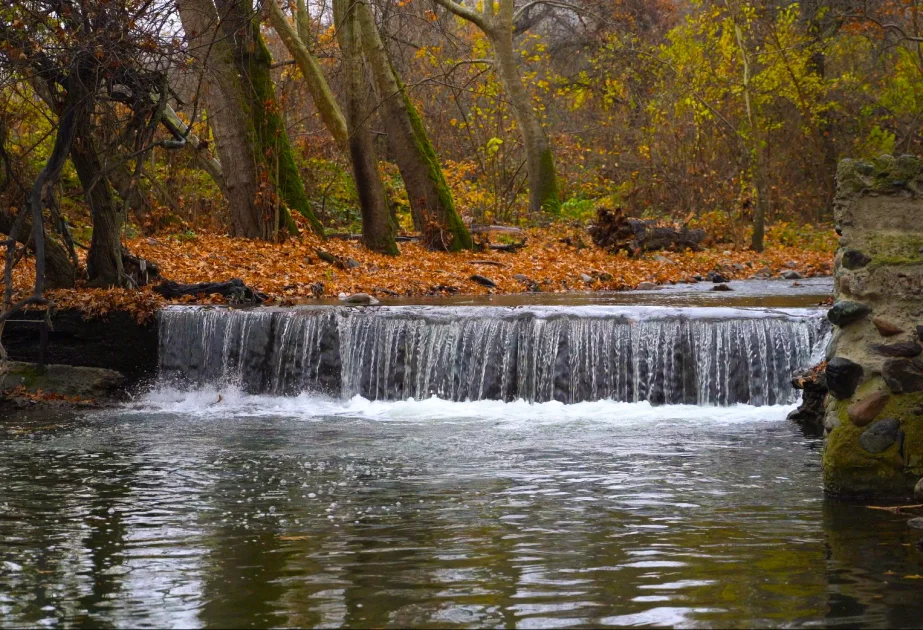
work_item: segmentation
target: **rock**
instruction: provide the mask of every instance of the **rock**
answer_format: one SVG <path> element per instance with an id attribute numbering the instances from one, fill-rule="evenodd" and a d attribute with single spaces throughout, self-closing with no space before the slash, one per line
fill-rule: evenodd
<path id="1" fill-rule="evenodd" d="M 580 274 L 581 280 L 585 283 L 590 284 L 594 281 L 593 277 L 587 274 L 583 273 Z"/>
<path id="2" fill-rule="evenodd" d="M 793 387 L 803 391 L 801 403 L 799 407 L 788 415 L 788 419 L 794 421 L 818 434 L 825 428 L 825 398 L 828 391 L 823 370 L 818 366 L 801 371 L 794 375 L 791 382 Z"/>
<path id="3" fill-rule="evenodd" d="M 525 275 L 520 273 L 516 273 L 511 277 L 526 286 L 527 291 L 532 292 L 540 292 L 541 290 L 537 282 L 533 281 L 532 279 Z"/>
<path id="4" fill-rule="evenodd" d="M 826 380 L 829 391 L 838 399 L 847 399 L 853 395 L 864 372 L 862 366 L 850 360 L 840 357 L 834 357 L 828 364 L 826 370 Z"/>
<path id="5" fill-rule="evenodd" d="M 716 285 L 711 288 L 711 291 L 717 291 L 724 292 L 730 291 L 734 290 L 727 285 L 728 284 L 722 283 Z"/>
<path id="6" fill-rule="evenodd" d="M 659 288 L 657 284 L 650 282 L 642 282 L 637 285 L 636 289 L 644 291 L 651 290 L 655 290 Z"/>
<path id="7" fill-rule="evenodd" d="M 706 279 L 702 276 L 698 274 L 697 274 L 693 276 L 693 279 L 697 282 L 701 282 L 705 280 Z"/>
<path id="8" fill-rule="evenodd" d="M 477 274 L 473 274 L 469 279 L 477 283 L 489 288 L 496 288 L 495 282 L 488 278 L 484 276 Z"/>
<path id="9" fill-rule="evenodd" d="M 913 393 L 923 391 L 923 373 L 910 359 L 890 359 L 885 361 L 882 370 L 882 375 L 889 388 L 895 393 Z"/>
<path id="10" fill-rule="evenodd" d="M 907 524 L 912 528 L 919 529 L 923 529 L 923 517 L 913 518 L 908 520 Z"/>
<path id="11" fill-rule="evenodd" d="M 797 271 L 789 270 L 791 271 L 786 271 L 781 274 L 781 278 L 788 280 L 797 280 L 802 279 L 805 277 Z"/>
<path id="12" fill-rule="evenodd" d="M 835 326 L 844 327 L 861 319 L 869 314 L 872 310 L 866 305 L 861 303 L 850 301 L 839 301 L 828 312 L 828 318 Z"/>
<path id="13" fill-rule="evenodd" d="M 862 448 L 868 452 L 873 453 L 882 453 L 893 445 L 898 439 L 900 432 L 900 423 L 897 419 L 891 418 L 887 418 L 874 423 L 859 436 L 859 442 Z"/>
<path id="14" fill-rule="evenodd" d="M 850 249 L 845 251 L 842 258 L 842 263 L 845 268 L 849 270 L 853 270 L 863 268 L 871 262 L 871 258 L 867 255 L 859 251 Z"/>
<path id="15" fill-rule="evenodd" d="M 756 271 L 755 275 L 762 278 L 770 278 L 772 275 L 772 270 L 768 267 L 764 267 Z"/>
<path id="16" fill-rule="evenodd" d="M 518 281 L 524 283 L 528 283 L 533 281 L 526 275 L 519 273 L 515 273 L 517 274 L 513 274 L 512 278 Z"/>
<path id="17" fill-rule="evenodd" d="M 871 320 L 881 336 L 888 337 L 902 333 L 903 331 L 899 326 L 881 317 L 876 317 Z"/>
<path id="18" fill-rule="evenodd" d="M 372 296 L 366 293 L 356 293 L 343 298 L 344 301 L 350 304 L 363 305 L 375 305 L 380 304 L 379 300 Z"/>
<path id="19" fill-rule="evenodd" d="M 731 267 L 737 271 L 742 272 L 745 270 L 745 266 L 739 263 L 734 263 Z"/>
<path id="20" fill-rule="evenodd" d="M 891 396 L 884 392 L 875 392 L 854 403 L 847 408 L 847 414 L 854 425 L 862 428 L 872 422 L 885 407 Z"/>
<path id="21" fill-rule="evenodd" d="M 125 387 L 126 379 L 122 374 L 111 369 L 51 364 L 43 367 L 37 364 L 11 361 L 8 363 L 9 371 L 5 376 L 0 376 L 0 392 L 22 386 L 32 392 L 39 390 L 46 394 L 53 394 L 61 396 L 74 396 L 87 399 L 105 398 Z"/>
<path id="22" fill-rule="evenodd" d="M 922 326 L 917 325 L 916 328 L 917 337 L 922 341 L 923 341 L 923 326 Z"/>
<path id="23" fill-rule="evenodd" d="M 361 263 L 356 260 L 352 258 L 347 258 L 346 262 L 346 266 L 349 268 L 357 268 L 361 267 Z"/>
<path id="24" fill-rule="evenodd" d="M 870 350 L 883 356 L 894 357 L 904 357 L 911 358 L 919 355 L 923 349 L 921 346 L 914 342 L 903 342 L 905 343 L 887 344 L 874 344 L 870 345 Z"/>
<path id="25" fill-rule="evenodd" d="M 706 276 L 707 280 L 717 284 L 720 283 L 726 283 L 730 281 L 727 277 L 718 272 L 710 271 Z"/>
<path id="26" fill-rule="evenodd" d="M 661 255 L 656 255 L 652 260 L 666 264 L 675 265 L 676 263 L 672 260 L 665 256 Z"/>
<path id="27" fill-rule="evenodd" d="M 919 503 L 923 503 L 923 477 L 917 483 L 914 488 L 913 494 L 914 500 Z"/>
<path id="28" fill-rule="evenodd" d="M 825 416 L 823 421 L 825 430 L 829 433 L 839 427 L 841 423 L 840 419 L 834 416 L 830 415 L 829 416 Z"/>
<path id="29" fill-rule="evenodd" d="M 791 269 L 794 269 L 798 267 L 798 263 L 794 261 L 790 261 L 785 263 L 785 266 Z"/>

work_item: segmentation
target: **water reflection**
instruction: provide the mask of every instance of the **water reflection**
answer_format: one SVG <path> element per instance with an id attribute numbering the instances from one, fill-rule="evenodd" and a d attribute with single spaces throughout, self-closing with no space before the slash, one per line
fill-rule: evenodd
<path id="1" fill-rule="evenodd" d="M 546 410 L 536 410 L 537 422 L 524 417 L 467 416 L 462 405 L 453 419 L 342 417 L 299 418 L 228 413 L 224 416 L 127 411 L 92 417 L 55 430 L 7 434 L 0 457 L 0 625 L 269 627 L 490 626 L 519 627 L 626 625 L 726 626 L 855 625 L 893 627 L 917 625 L 923 613 L 920 591 L 923 557 L 904 517 L 821 499 L 818 442 L 784 421 L 785 410 L 720 412 L 618 407 L 616 417 L 550 418 Z"/>

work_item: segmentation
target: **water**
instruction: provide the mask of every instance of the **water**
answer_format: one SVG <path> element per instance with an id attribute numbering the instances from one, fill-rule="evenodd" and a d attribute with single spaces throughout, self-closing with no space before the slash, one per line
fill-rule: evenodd
<path id="1" fill-rule="evenodd" d="M 72 420 L 5 426 L 0 457 L 0 625 L 211 627 L 528 627 L 659 625 L 715 627 L 817 625 L 883 627 L 918 627 L 923 611 L 922 587 L 923 555 L 914 545 L 923 532 L 906 528 L 907 517 L 824 500 L 820 488 L 819 442 L 783 419 L 789 407 L 691 407 L 600 401 L 576 403 L 380 401 L 246 395 L 237 389 L 158 390 L 125 407 Z"/>
<path id="2" fill-rule="evenodd" d="M 217 382 L 238 386 L 251 393 L 294 394 L 312 392 L 385 400 L 420 399 L 435 396 L 448 400 L 560 401 L 570 403 L 604 399 L 661 404 L 728 405 L 742 402 L 758 406 L 793 403 L 799 394 L 790 385 L 792 372 L 812 365 L 822 353 L 829 326 L 819 309 L 623 307 L 603 306 L 456 307 L 448 306 L 329 307 L 243 310 L 173 307 L 160 313 L 161 374 L 167 379 L 195 386 Z"/>

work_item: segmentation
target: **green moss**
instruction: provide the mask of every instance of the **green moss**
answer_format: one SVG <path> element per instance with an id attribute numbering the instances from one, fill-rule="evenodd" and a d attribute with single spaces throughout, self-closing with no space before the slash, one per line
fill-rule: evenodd
<path id="1" fill-rule="evenodd" d="M 323 234 L 323 227 L 314 215 L 301 178 L 275 95 L 274 87 L 270 73 L 271 55 L 259 31 L 259 22 L 255 19 L 251 23 L 251 34 L 252 48 L 242 61 L 249 87 L 253 91 L 251 118 L 258 159 L 262 161 L 279 197 L 287 208 L 291 208 L 306 217 L 316 233 Z M 279 228 L 286 228 L 293 233 L 298 231 L 285 208 L 281 208 Z"/>
<path id="2" fill-rule="evenodd" d="M 540 171 L 541 187 L 540 191 L 541 206 L 544 211 L 557 216 L 560 212 L 560 205 L 555 168 L 553 155 L 551 149 L 546 149 L 542 154 L 540 160 Z"/>
<path id="3" fill-rule="evenodd" d="M 469 250 L 473 248 L 473 240 L 469 232 L 455 206 L 453 197 L 445 179 L 437 156 L 430 140 L 427 135 L 423 121 L 418 112 L 409 99 L 403 84 L 392 68 L 396 80 L 400 89 L 404 105 L 411 123 L 415 142 L 418 152 L 425 162 L 428 169 L 428 176 L 435 186 L 440 206 L 439 213 L 442 230 L 452 236 L 442 240 L 447 243 L 448 251 Z"/>
<path id="4" fill-rule="evenodd" d="M 923 393 L 892 395 L 878 419 L 893 418 L 901 420 L 901 429 L 904 434 L 903 449 L 899 441 L 882 453 L 875 454 L 864 451 L 859 442 L 859 437 L 868 427 L 857 427 L 848 419 L 847 410 L 851 400 L 837 401 L 834 413 L 841 423 L 827 436 L 823 456 L 824 484 L 826 490 L 835 494 L 853 496 L 898 497 L 906 496 L 923 473 L 923 417 L 914 412 L 923 404 Z M 880 379 L 872 379 L 864 390 L 869 390 L 880 385 Z M 855 398 L 862 398 L 861 391 Z"/>
<path id="5" fill-rule="evenodd" d="M 32 390 L 39 386 L 44 382 L 43 378 L 45 374 L 44 369 L 38 365 L 28 364 L 23 364 L 15 367 L 10 370 L 9 375 L 12 379 L 17 379 L 21 385 L 28 389 Z"/>
<path id="6" fill-rule="evenodd" d="M 906 189 L 917 190 L 923 183 L 923 159 L 912 156 L 900 156 L 882 155 L 869 162 L 847 159 L 840 162 L 837 172 L 838 191 L 841 196 L 869 191 L 883 193 L 891 193 Z"/>

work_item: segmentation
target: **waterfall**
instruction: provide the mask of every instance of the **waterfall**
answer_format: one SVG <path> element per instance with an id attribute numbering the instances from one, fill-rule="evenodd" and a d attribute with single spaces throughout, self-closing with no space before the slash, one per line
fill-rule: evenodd
<path id="1" fill-rule="evenodd" d="M 286 309 L 168 308 L 160 313 L 160 377 L 177 385 L 194 387 L 208 384 L 235 385 L 250 393 L 290 395 L 306 392 L 384 400 L 437 397 L 452 400 L 511 400 L 576 402 L 603 399 L 671 404 L 726 405 L 741 403 L 756 405 L 791 404 L 799 398 L 790 383 L 791 374 L 816 360 L 829 329 L 820 312 L 801 309 L 775 310 L 713 308 L 585 307 L 317 307 Z"/>

